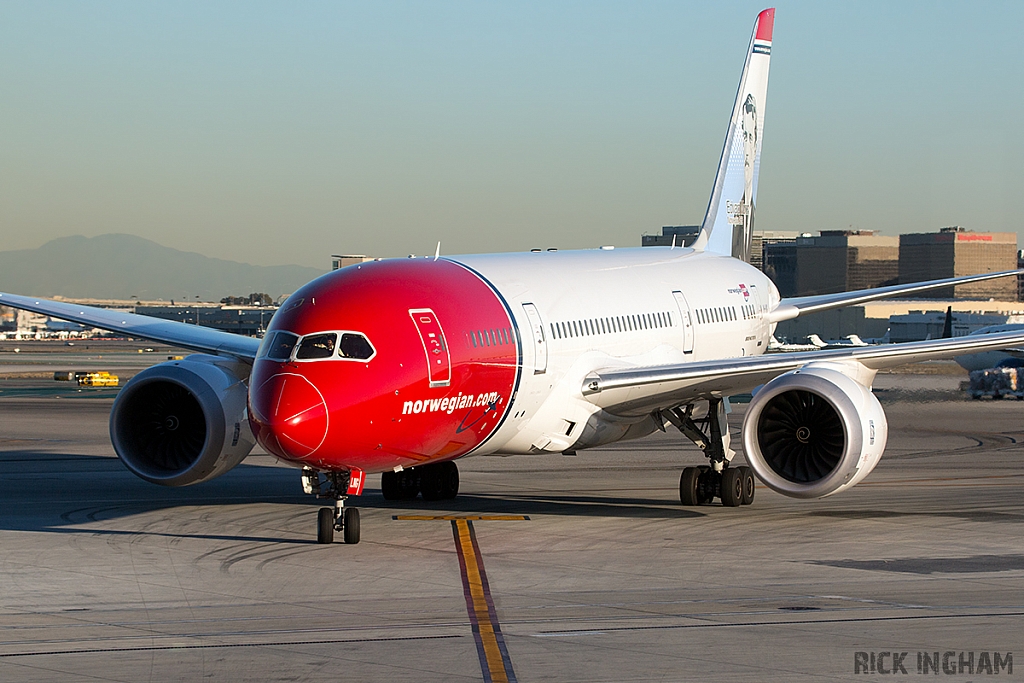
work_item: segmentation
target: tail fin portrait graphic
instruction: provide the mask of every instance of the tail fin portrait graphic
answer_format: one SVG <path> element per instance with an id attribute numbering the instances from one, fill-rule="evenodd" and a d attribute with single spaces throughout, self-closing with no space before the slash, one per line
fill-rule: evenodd
<path id="1" fill-rule="evenodd" d="M 751 38 L 711 198 L 694 248 L 734 257 L 749 263 L 763 130 L 774 17 L 774 9 L 766 9 L 759 14 Z"/>

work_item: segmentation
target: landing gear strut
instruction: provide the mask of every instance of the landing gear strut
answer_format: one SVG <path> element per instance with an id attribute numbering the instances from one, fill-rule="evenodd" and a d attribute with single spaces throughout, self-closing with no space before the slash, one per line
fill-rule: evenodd
<path id="1" fill-rule="evenodd" d="M 353 473 L 325 472 L 325 482 L 321 481 L 319 472 L 310 468 L 302 468 L 302 483 L 304 492 L 322 498 L 333 499 L 335 503 L 334 507 L 321 507 L 318 512 L 317 523 L 317 543 L 322 544 L 333 544 L 335 531 L 342 531 L 344 544 L 357 544 L 360 539 L 360 522 L 359 509 L 352 507 L 346 508 L 344 504 L 353 479 Z M 358 476 L 363 476 L 361 471 Z"/>
<path id="2" fill-rule="evenodd" d="M 730 442 L 725 401 L 720 398 L 709 399 L 708 415 L 699 421 L 692 418 L 693 404 L 661 412 L 663 417 L 703 450 L 710 464 L 705 466 L 684 468 L 680 480 L 680 500 L 683 505 L 707 505 L 718 497 L 724 506 L 750 505 L 753 501 L 755 484 L 752 470 L 748 466 L 729 467 L 735 452 L 729 447 Z"/>

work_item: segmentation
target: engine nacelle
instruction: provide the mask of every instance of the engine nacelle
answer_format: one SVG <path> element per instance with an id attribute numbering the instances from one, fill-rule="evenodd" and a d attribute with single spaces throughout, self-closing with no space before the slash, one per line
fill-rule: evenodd
<path id="1" fill-rule="evenodd" d="M 249 366 L 233 360 L 215 356 L 196 354 L 179 361 L 166 362 L 146 369 L 131 379 L 119 393 L 112 409 L 110 420 L 110 435 L 116 453 L 132 473 L 150 482 L 167 486 L 183 486 L 203 482 L 224 473 L 238 464 L 249 454 L 255 443 L 247 417 L 247 387 L 243 380 L 248 376 Z"/>
<path id="2" fill-rule="evenodd" d="M 869 388 L 849 377 L 838 369 L 825 364 L 811 364 L 801 369 L 781 375 L 762 387 L 751 401 L 743 424 L 743 441 L 747 460 L 762 482 L 777 492 L 796 498 L 818 498 L 828 496 L 850 487 L 864 479 L 877 464 L 885 447 L 887 436 L 887 422 L 881 406 Z"/>

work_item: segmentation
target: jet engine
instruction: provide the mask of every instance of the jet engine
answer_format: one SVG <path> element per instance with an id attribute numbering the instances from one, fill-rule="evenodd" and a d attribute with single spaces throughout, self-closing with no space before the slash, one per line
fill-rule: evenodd
<path id="1" fill-rule="evenodd" d="M 181 360 L 158 364 L 143 371 L 131 379 L 119 393 L 111 411 L 110 434 L 114 449 L 125 465 L 136 475 L 152 483 L 168 486 L 183 486 L 203 482 L 220 475 L 237 465 L 248 455 L 255 443 L 247 417 L 247 387 L 245 383 L 250 367 L 238 361 L 215 356 L 196 354 Z"/>
<path id="2" fill-rule="evenodd" d="M 743 425 L 743 441 L 747 460 L 761 481 L 777 492 L 796 498 L 818 498 L 828 496 L 850 487 L 864 479 L 877 464 L 885 447 L 887 436 L 887 422 L 881 406 L 870 389 L 834 367 L 812 364 L 775 378 L 760 389 L 750 403 Z"/>

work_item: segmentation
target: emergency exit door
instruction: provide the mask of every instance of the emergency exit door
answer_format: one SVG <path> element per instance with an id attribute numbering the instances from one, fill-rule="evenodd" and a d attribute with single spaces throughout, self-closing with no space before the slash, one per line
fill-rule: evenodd
<path id="1" fill-rule="evenodd" d="M 690 309 L 684 295 L 681 291 L 673 291 L 673 295 L 679 309 L 683 330 L 683 353 L 692 353 L 693 349 L 693 325 L 691 317 Z"/>
<path id="2" fill-rule="evenodd" d="M 547 358 L 548 354 L 545 333 L 543 323 L 538 310 L 534 304 L 530 303 L 524 303 L 523 306 L 530 324 L 531 332 L 533 343 L 535 360 L 534 365 L 534 374 L 542 374 L 546 372 Z"/>
<path id="3" fill-rule="evenodd" d="M 430 387 L 442 387 L 450 385 L 451 377 L 451 363 L 449 350 L 446 343 L 443 331 L 432 309 L 410 309 L 409 313 L 418 331 L 425 351 Z"/>

